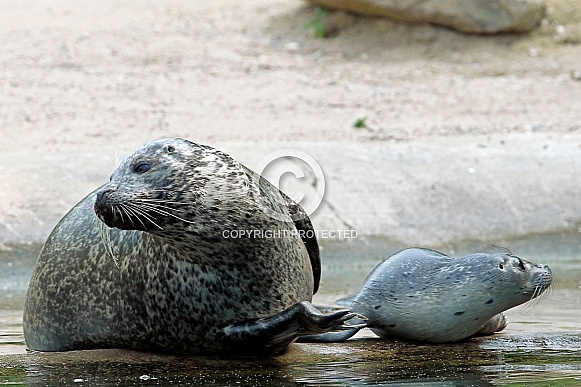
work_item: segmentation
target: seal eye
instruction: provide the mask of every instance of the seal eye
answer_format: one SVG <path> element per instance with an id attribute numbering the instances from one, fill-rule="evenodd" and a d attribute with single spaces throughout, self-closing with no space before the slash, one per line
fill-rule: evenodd
<path id="1" fill-rule="evenodd" d="M 175 147 L 170 145 L 169 144 L 166 148 L 166 149 L 168 153 L 172 153 L 175 152 Z"/>
<path id="2" fill-rule="evenodd" d="M 499 265 L 499 269 L 504 270 L 504 264 L 502 263 L 500 264 Z"/>
<path id="3" fill-rule="evenodd" d="M 133 171 L 137 173 L 143 173 L 147 172 L 150 168 L 151 166 L 150 164 L 146 162 L 141 162 L 143 163 L 138 163 L 138 164 L 134 166 Z"/>

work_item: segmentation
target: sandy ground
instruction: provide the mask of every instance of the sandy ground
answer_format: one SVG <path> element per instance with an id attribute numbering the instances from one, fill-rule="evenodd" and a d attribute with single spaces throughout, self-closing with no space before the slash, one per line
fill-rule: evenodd
<path id="1" fill-rule="evenodd" d="M 552 168 L 545 175 L 564 170 L 559 180 L 548 183 L 562 201 L 550 227 L 522 226 L 527 221 L 516 217 L 494 235 L 485 231 L 463 236 L 472 238 L 576 228 L 580 218 L 575 202 L 580 202 L 574 180 L 581 143 L 581 0 L 550 0 L 546 19 L 538 30 L 527 35 L 472 36 L 429 25 L 406 25 L 386 20 L 330 12 L 327 22 L 335 36 L 318 40 L 302 27 L 314 16 L 314 9 L 300 1 L 125 1 L 21 1 L 16 3 L 2 0 L 0 4 L 0 174 L 0 242 L 42 241 L 58 219 L 78 200 L 105 181 L 115 166 L 114 161 L 150 139 L 174 135 L 232 150 L 236 157 L 251 161 L 258 149 L 270 150 L 288 144 L 314 144 L 313 152 L 337 160 L 345 146 L 358 157 L 326 165 L 336 174 L 346 171 L 371 183 L 379 177 L 366 173 L 381 171 L 382 153 L 420 151 L 427 157 L 401 158 L 389 165 L 416 166 L 405 173 L 412 177 L 433 163 L 443 172 L 458 163 L 437 156 L 453 146 L 458 153 L 480 152 L 479 160 L 500 156 L 506 148 L 516 158 L 529 154 L 529 183 L 534 181 L 535 162 L 543 162 L 542 150 L 550 147 Z M 342 216 L 325 209 L 319 223 L 326 227 L 354 224 L 366 234 L 390 235 L 390 229 L 405 229 L 395 239 L 437 242 L 461 239 L 468 225 L 460 222 L 451 235 L 436 235 L 437 223 L 447 218 L 440 214 L 428 223 L 407 221 L 414 215 L 397 208 L 363 208 L 370 202 L 354 205 L 350 182 L 337 183 L 335 209 L 347 208 Z M 509 200 L 518 204 L 520 192 L 529 193 L 539 188 L 533 185 L 513 190 Z M 491 203 L 473 216 L 494 222 L 498 214 L 486 215 Z M 487 183 L 507 168 L 505 163 L 490 169 Z M 432 170 L 422 173 L 432 186 L 442 179 Z M 366 117 L 367 128 L 353 128 L 355 120 Z M 503 177 L 507 185 L 519 174 L 518 169 Z M 380 218 L 388 220 L 375 228 L 365 226 Z M 391 198 L 415 192 L 393 190 Z M 541 197 L 552 197 L 551 189 L 544 188 Z M 376 157 L 368 164 L 366 148 Z M 448 201 L 446 211 L 454 210 L 454 200 Z M 427 210 L 438 205 L 423 201 Z M 462 185 L 462 178 L 450 185 Z"/>

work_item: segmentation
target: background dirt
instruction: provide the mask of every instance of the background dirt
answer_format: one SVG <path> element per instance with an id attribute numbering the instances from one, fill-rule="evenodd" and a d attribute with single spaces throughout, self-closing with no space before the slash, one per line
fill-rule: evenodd
<path id="1" fill-rule="evenodd" d="M 111 173 L 115 154 L 121 157 L 150 139 L 175 135 L 215 146 L 236 143 L 241 153 L 252 154 L 255 144 L 297 142 L 341 144 L 354 142 L 363 144 L 359 153 L 365 154 L 365 144 L 413 144 L 417 141 L 431 142 L 434 137 L 473 144 L 475 135 L 488 142 L 503 143 L 505 136 L 540 134 L 543 143 L 566 134 L 566 144 L 580 145 L 581 105 L 581 0 L 549 0 L 546 19 L 536 32 L 523 35 L 473 36 L 429 25 L 407 25 L 383 19 L 358 17 L 339 12 L 328 13 L 327 28 L 334 37 L 317 39 L 302 27 L 313 18 L 314 8 L 300 1 L 176 1 L 70 1 L 58 0 L 13 2 L 0 0 L 0 173 L 5 177 L 0 185 L 0 241 L 41 241 L 64 212 Z M 352 127 L 357 118 L 366 118 L 367 128 Z"/>

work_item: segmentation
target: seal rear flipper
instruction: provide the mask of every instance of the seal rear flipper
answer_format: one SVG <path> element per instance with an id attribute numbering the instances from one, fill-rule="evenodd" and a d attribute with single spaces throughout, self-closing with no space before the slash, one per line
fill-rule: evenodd
<path id="1" fill-rule="evenodd" d="M 297 342 L 310 343 L 338 343 L 343 342 L 347 340 L 356 334 L 362 327 L 354 328 L 347 330 L 336 332 L 329 332 L 320 334 L 300 336 L 297 340 Z"/>
<path id="2" fill-rule="evenodd" d="M 356 334 L 363 328 L 365 328 L 367 325 L 366 321 L 361 318 L 355 317 L 350 319 L 349 323 L 345 325 L 348 328 L 343 328 L 343 330 L 312 335 L 308 335 L 300 336 L 296 341 L 303 342 L 319 342 L 334 343 L 343 342 L 354 336 Z"/>
<path id="3" fill-rule="evenodd" d="M 284 351 L 288 345 L 300 336 L 311 335 L 340 330 L 352 330 L 354 326 L 346 325 L 346 321 L 359 316 L 346 310 L 340 311 L 327 315 L 321 313 L 308 302 L 304 301 L 296 304 L 285 310 L 271 317 L 227 326 L 217 333 L 217 338 L 222 344 L 224 349 L 233 352 L 251 355 L 261 354 L 266 355 L 278 354 Z"/>

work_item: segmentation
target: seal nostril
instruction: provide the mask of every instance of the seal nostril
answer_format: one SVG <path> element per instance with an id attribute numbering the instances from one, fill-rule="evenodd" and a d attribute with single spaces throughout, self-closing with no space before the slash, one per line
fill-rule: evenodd
<path id="1" fill-rule="evenodd" d="M 111 194 L 114 190 L 110 188 L 106 189 L 105 189 L 97 193 L 97 197 L 96 202 L 100 205 L 102 205 L 104 200 L 106 200 Z"/>

